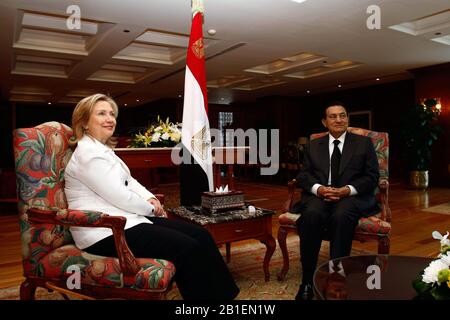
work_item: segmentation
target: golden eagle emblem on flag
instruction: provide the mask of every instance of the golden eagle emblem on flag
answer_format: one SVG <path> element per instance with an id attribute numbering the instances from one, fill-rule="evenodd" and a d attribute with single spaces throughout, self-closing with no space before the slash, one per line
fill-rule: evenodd
<path id="1" fill-rule="evenodd" d="M 191 147 L 193 151 L 200 159 L 205 160 L 207 159 L 208 153 L 208 152 L 212 152 L 208 149 L 210 149 L 210 143 L 207 138 L 206 132 L 207 132 L 206 126 L 205 126 L 191 138 Z"/>
<path id="2" fill-rule="evenodd" d="M 202 59 L 204 56 L 204 47 L 203 40 L 204 39 L 200 38 L 192 44 L 192 50 L 194 54 L 198 59 Z"/>

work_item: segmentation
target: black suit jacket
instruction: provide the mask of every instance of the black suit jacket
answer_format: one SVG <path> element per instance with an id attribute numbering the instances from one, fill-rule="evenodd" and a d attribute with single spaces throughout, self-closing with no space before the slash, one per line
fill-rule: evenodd
<path id="1" fill-rule="evenodd" d="M 378 184 L 379 176 L 379 168 L 376 153 L 371 138 L 347 132 L 342 152 L 339 171 L 338 187 L 349 185 L 353 185 L 359 194 L 353 196 L 355 203 L 363 216 L 369 216 L 378 213 L 380 209 L 375 199 L 374 192 Z M 310 192 L 313 185 L 317 183 L 323 185 L 328 184 L 330 162 L 329 145 L 329 134 L 325 136 L 311 141 L 306 147 L 303 167 L 296 178 L 299 182 L 299 186 L 303 189 L 302 198 L 300 202 L 294 205 L 291 212 L 301 212 L 302 208 L 306 205 L 311 198 L 316 196 Z"/>

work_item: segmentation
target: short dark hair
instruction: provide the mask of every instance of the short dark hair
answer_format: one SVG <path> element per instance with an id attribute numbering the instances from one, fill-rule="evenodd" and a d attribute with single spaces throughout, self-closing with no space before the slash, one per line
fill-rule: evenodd
<path id="1" fill-rule="evenodd" d="M 347 111 L 345 105 L 341 101 L 335 100 L 333 100 L 326 104 L 324 109 L 323 110 L 323 119 L 326 119 L 327 117 L 327 110 L 329 107 L 336 106 L 342 106 L 347 113 Z"/>

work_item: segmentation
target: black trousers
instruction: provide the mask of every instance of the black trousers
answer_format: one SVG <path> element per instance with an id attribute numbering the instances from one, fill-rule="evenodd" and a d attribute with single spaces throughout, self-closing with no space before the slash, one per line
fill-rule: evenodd
<path id="1" fill-rule="evenodd" d="M 173 262 L 176 268 L 175 280 L 181 294 L 185 300 L 230 300 L 236 297 L 239 291 L 212 237 L 205 228 L 191 223 L 156 217 L 147 217 L 153 224 L 144 223 L 125 230 L 125 235 L 128 245 L 137 258 L 160 258 Z M 110 236 L 83 250 L 97 255 L 117 257 L 113 236 Z"/>
<path id="2" fill-rule="evenodd" d="M 300 238 L 300 248 L 301 260 L 303 271 L 303 283 L 312 283 L 314 270 L 317 266 L 318 257 L 323 237 L 326 235 L 330 241 L 330 258 L 334 259 L 350 255 L 354 232 L 360 217 L 360 212 L 354 202 L 354 198 L 350 197 L 344 198 L 336 202 L 327 202 L 317 197 L 313 197 L 302 207 L 301 216 L 297 221 L 297 228 Z"/>

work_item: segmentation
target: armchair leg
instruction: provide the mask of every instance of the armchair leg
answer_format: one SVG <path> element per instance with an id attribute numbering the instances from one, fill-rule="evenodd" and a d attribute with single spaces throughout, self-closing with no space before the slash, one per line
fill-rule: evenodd
<path id="1" fill-rule="evenodd" d="M 390 240 L 388 236 L 384 237 L 379 238 L 378 243 L 378 254 L 389 254 L 390 250 Z"/>
<path id="2" fill-rule="evenodd" d="M 34 300 L 35 298 L 35 293 L 37 286 L 37 285 L 33 283 L 28 280 L 26 280 L 21 284 L 20 289 L 20 299 L 23 300 Z"/>
<path id="3" fill-rule="evenodd" d="M 280 225 L 277 236 L 280 248 L 282 252 L 283 260 L 283 265 L 282 270 L 278 273 L 277 278 L 279 281 L 283 281 L 289 269 L 289 258 L 286 241 L 288 230 Z"/>

